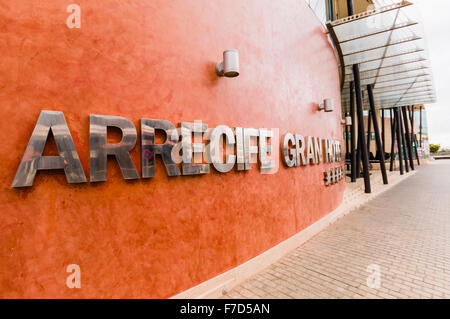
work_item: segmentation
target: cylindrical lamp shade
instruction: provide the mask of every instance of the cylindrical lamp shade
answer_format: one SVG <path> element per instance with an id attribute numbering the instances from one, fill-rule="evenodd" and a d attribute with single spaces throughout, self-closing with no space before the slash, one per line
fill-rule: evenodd
<path id="1" fill-rule="evenodd" d="M 231 49 L 223 52 L 223 72 L 224 76 L 229 77 L 237 77 L 239 74 L 239 54 L 237 50 Z"/>
<path id="2" fill-rule="evenodd" d="M 347 126 L 351 126 L 352 124 L 352 120 L 351 116 L 346 116 L 345 119 L 345 123 Z"/>
<path id="3" fill-rule="evenodd" d="M 324 106 L 325 112 L 332 112 L 334 109 L 334 103 L 333 99 L 329 98 L 324 100 Z"/>

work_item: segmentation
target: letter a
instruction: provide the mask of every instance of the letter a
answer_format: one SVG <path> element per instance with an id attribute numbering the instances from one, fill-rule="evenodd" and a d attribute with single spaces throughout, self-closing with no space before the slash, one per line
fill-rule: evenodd
<path id="1" fill-rule="evenodd" d="M 67 266 L 66 271 L 66 272 L 71 273 L 68 277 L 67 276 L 66 283 L 67 287 L 71 289 L 76 288 L 81 288 L 81 273 L 80 266 L 76 264 L 71 264 Z"/>
<path id="2" fill-rule="evenodd" d="M 66 23 L 67 27 L 71 29 L 76 28 L 81 28 L 81 9 L 79 5 L 75 4 L 70 4 L 67 8 L 66 12 L 71 13 L 68 17 L 67 16 Z"/>
<path id="3" fill-rule="evenodd" d="M 86 183 L 86 178 L 68 127 L 62 112 L 54 111 L 47 111 L 43 110 L 40 115 L 20 164 L 13 182 L 12 187 L 21 187 L 32 186 L 37 170 L 64 169 L 68 183 Z M 51 129 L 59 152 L 59 156 L 42 156 L 50 129 Z"/>

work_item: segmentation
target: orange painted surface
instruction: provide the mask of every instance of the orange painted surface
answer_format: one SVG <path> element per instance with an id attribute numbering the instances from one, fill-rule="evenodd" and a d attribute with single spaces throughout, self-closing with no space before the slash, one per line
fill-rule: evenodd
<path id="1" fill-rule="evenodd" d="M 200 0 L 106 1 L 76 1 L 81 7 L 81 29 L 69 29 L 66 25 L 68 1 L 5 1 L 0 7 L 0 164 L 0 297 L 132 297 L 165 298 L 178 293 L 245 262 L 295 234 L 335 209 L 343 200 L 344 182 L 325 188 L 322 171 L 336 163 L 287 169 L 283 165 L 275 175 L 262 175 L 255 163 L 251 171 L 220 174 L 212 168 L 210 175 L 169 178 L 158 160 L 156 178 L 125 182 L 114 160 L 108 161 L 108 182 L 69 186 L 63 172 L 38 172 L 33 187 L 13 190 L 10 186 L 41 109 L 63 110 L 87 177 L 89 172 L 89 114 L 120 115 L 132 120 L 139 130 L 139 119 L 144 117 L 168 120 L 175 124 L 184 121 L 202 120 L 211 127 L 221 124 L 231 126 L 280 128 L 280 135 L 289 132 L 342 140 L 338 69 L 333 51 L 316 17 L 302 0 L 240 0 L 216 1 Z M 241 75 L 235 79 L 220 78 L 215 75 L 215 63 L 221 59 L 222 50 L 235 47 L 240 53 Z M 81 289 L 67 289 L 67 264 L 78 264 L 81 268 Z M 316 103 L 326 97 L 335 98 L 335 112 L 316 112 Z M 140 170 L 140 149 L 138 145 L 131 153 L 135 164 Z M 48 155 L 56 151 L 49 146 Z"/>

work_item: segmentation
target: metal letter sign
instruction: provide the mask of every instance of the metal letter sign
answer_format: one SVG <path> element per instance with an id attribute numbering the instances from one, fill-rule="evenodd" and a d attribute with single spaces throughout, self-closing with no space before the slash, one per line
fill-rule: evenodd
<path id="1" fill-rule="evenodd" d="M 145 178 L 155 177 L 155 155 L 161 155 L 164 164 L 168 175 L 171 176 L 176 176 L 181 175 L 179 168 L 173 158 L 172 152 L 179 139 L 178 133 L 174 125 L 168 121 L 152 119 L 141 119 L 141 136 L 142 150 L 141 154 L 142 172 L 142 177 Z M 167 138 L 164 144 L 155 144 L 155 132 L 156 128 L 162 130 L 166 133 Z"/>
<path id="2" fill-rule="evenodd" d="M 210 136 L 209 152 L 210 154 L 210 162 L 212 162 L 214 167 L 218 172 L 225 173 L 230 171 L 234 167 L 236 160 L 236 155 L 234 155 L 235 136 L 233 130 L 227 126 L 223 125 L 219 125 L 212 130 Z M 223 152 L 221 152 L 221 148 L 223 144 L 223 137 L 225 137 L 225 144 L 226 160 L 223 164 Z"/>
<path id="3" fill-rule="evenodd" d="M 32 186 L 37 170 L 41 170 L 64 169 L 68 183 L 86 183 L 86 178 L 82 166 L 65 119 L 62 112 L 54 111 L 44 111 L 41 112 L 20 164 L 11 187 L 21 187 Z M 42 156 L 43 151 L 50 131 L 51 128 L 60 156 Z"/>
<path id="4" fill-rule="evenodd" d="M 183 175 L 188 175 L 207 174 L 210 172 L 209 168 L 209 164 L 193 164 L 193 155 L 199 154 L 200 156 L 205 150 L 205 145 L 202 143 L 192 143 L 192 134 L 199 134 L 207 131 L 209 125 L 200 123 L 192 123 L 182 122 L 181 125 L 182 142 L 183 156 L 182 154 L 183 162 L 182 166 L 183 170 Z"/>
<path id="5" fill-rule="evenodd" d="M 179 130 L 170 122 L 163 120 L 142 118 L 141 123 L 141 158 L 142 178 L 151 178 L 155 176 L 155 159 L 158 154 L 161 158 L 169 176 L 209 174 L 211 164 L 218 172 L 225 173 L 229 172 L 234 168 L 238 171 L 251 170 L 254 163 L 259 163 L 261 174 L 274 174 L 278 169 L 276 158 L 279 150 L 278 143 L 273 139 L 278 137 L 278 129 L 261 129 L 239 127 L 231 128 L 225 125 L 219 125 L 212 129 L 208 129 L 208 125 L 201 122 L 181 122 Z M 47 169 L 64 169 L 68 183 L 86 183 L 86 178 L 66 122 L 62 112 L 43 110 L 40 115 L 11 187 L 32 186 L 37 171 Z M 113 155 L 119 164 L 124 179 L 140 179 L 139 174 L 129 153 L 136 147 L 137 132 L 133 123 L 125 117 L 90 114 L 90 182 L 107 181 L 107 165 L 108 155 Z M 283 138 L 282 157 L 287 167 L 307 166 L 316 164 L 338 162 L 342 161 L 341 141 L 290 133 L 286 133 Z M 52 130 L 60 156 L 41 156 L 51 129 Z M 119 143 L 108 144 L 107 139 L 107 127 L 116 127 L 122 131 L 122 139 Z M 166 133 L 166 140 L 161 144 L 155 144 L 156 129 Z M 327 176 L 331 185 L 343 178 L 334 178 L 335 168 Z"/>
<path id="6" fill-rule="evenodd" d="M 139 179 L 139 175 L 133 163 L 129 153 L 135 146 L 137 138 L 136 130 L 132 122 L 125 118 L 116 116 L 90 115 L 90 181 L 97 182 L 107 180 L 107 155 L 114 155 L 119 165 L 125 179 Z M 107 126 L 118 127 L 122 132 L 122 140 L 116 144 L 107 144 Z"/>
<path id="7" fill-rule="evenodd" d="M 293 148 L 289 149 L 289 144 L 293 146 L 295 146 L 295 141 L 294 137 L 292 133 L 286 133 L 283 138 L 283 148 L 284 160 L 285 164 L 289 167 L 293 167 L 296 163 L 296 158 L 297 158 L 296 154 L 296 150 Z"/>

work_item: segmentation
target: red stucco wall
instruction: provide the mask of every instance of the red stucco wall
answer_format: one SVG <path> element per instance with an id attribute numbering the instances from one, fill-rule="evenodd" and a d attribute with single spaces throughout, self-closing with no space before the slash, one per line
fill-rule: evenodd
<path id="1" fill-rule="evenodd" d="M 280 135 L 289 132 L 342 140 L 338 69 L 334 53 L 316 17 L 302 0 L 238 0 L 216 1 L 203 0 L 101 1 L 76 0 L 81 7 L 82 29 L 69 29 L 66 24 L 68 1 L 4 1 L 0 6 L 0 164 L 0 297 L 169 297 L 243 263 L 295 234 L 330 212 L 342 202 L 344 182 L 327 188 L 323 184 L 323 172 L 329 164 L 286 169 L 283 165 L 275 175 L 262 175 L 256 164 L 249 172 L 211 173 L 204 176 L 167 178 L 163 165 L 158 160 L 156 178 L 125 182 L 114 160 L 108 162 L 108 182 L 69 186 L 63 172 L 38 172 L 33 187 L 25 189 L 12 189 L 11 184 L 41 109 L 63 111 L 86 174 L 89 170 L 89 114 L 120 115 L 132 120 L 138 129 L 140 117 L 164 119 L 176 124 L 182 121 L 202 120 L 211 127 L 221 124 L 231 126 L 280 128 Z M 235 47 L 240 53 L 241 75 L 235 79 L 220 78 L 215 75 L 215 63 L 221 59 L 222 50 Z M 67 289 L 66 284 L 66 267 L 69 263 L 81 266 L 81 289 Z M 326 97 L 332 97 L 337 105 L 332 113 L 316 112 L 316 103 Z M 132 153 L 135 166 L 140 169 L 138 145 Z M 50 147 L 48 154 L 56 151 Z"/>

